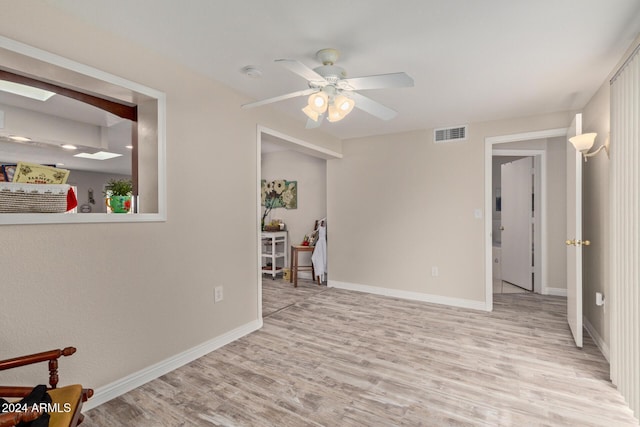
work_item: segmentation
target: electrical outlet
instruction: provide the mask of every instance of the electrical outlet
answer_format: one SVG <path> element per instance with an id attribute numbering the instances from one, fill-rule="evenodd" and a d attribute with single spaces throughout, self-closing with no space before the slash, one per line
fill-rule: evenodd
<path id="1" fill-rule="evenodd" d="M 438 277 L 439 275 L 439 271 L 437 266 L 433 266 L 431 270 L 431 273 L 432 277 Z"/>
<path id="2" fill-rule="evenodd" d="M 221 286 L 219 286 L 214 288 L 214 301 L 215 303 L 219 302 L 223 300 L 223 287 Z"/>

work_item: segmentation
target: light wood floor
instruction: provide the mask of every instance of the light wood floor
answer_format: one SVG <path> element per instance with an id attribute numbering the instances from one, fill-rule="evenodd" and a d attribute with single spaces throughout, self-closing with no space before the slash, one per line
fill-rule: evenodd
<path id="1" fill-rule="evenodd" d="M 264 276 L 263 283 L 263 294 L 262 298 L 263 304 L 263 319 L 294 304 L 301 302 L 312 296 L 325 291 L 329 288 L 325 286 L 320 286 L 310 280 L 298 280 L 298 288 L 293 288 L 292 284 L 279 278 L 273 280 L 268 276 Z"/>
<path id="2" fill-rule="evenodd" d="M 575 348 L 565 320 L 565 298 L 527 294 L 494 295 L 494 312 L 488 313 L 321 287 L 309 282 L 294 290 L 289 284 L 264 279 L 264 328 L 143 386 L 88 412 L 84 426 L 367 426 L 638 426 L 631 413 L 608 379 L 608 365 L 588 336 L 583 350 Z"/>
<path id="3" fill-rule="evenodd" d="M 519 293 L 524 293 L 531 292 L 505 281 L 494 279 L 493 282 L 493 294 L 505 294 L 510 293 L 508 294 Z"/>

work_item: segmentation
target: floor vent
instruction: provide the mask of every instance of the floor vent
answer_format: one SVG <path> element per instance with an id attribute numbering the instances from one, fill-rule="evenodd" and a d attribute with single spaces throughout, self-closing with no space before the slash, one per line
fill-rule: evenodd
<path id="1" fill-rule="evenodd" d="M 434 143 L 441 143 L 453 141 L 457 141 L 466 140 L 467 136 L 467 125 L 462 125 L 464 126 L 460 126 L 445 128 L 434 129 Z"/>

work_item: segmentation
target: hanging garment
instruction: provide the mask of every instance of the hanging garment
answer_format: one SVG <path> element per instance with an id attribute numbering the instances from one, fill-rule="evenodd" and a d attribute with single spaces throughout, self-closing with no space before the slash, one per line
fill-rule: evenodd
<path id="1" fill-rule="evenodd" d="M 318 227 L 318 238 L 311 259 L 313 264 L 314 270 L 316 277 L 319 277 L 321 281 L 324 281 L 324 276 L 326 272 L 327 268 L 326 255 L 326 228 L 323 224 Z M 316 279 L 314 276 L 314 280 Z"/>

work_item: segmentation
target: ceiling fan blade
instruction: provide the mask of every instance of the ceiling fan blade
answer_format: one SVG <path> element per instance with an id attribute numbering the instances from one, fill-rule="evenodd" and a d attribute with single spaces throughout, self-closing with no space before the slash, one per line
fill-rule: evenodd
<path id="1" fill-rule="evenodd" d="M 394 73 L 351 78 L 340 80 L 341 84 L 345 83 L 348 85 L 348 89 L 355 90 L 363 90 L 389 88 L 410 87 L 414 87 L 414 81 L 410 76 L 403 72 L 397 72 L 399 73 Z"/>
<path id="2" fill-rule="evenodd" d="M 276 102 L 296 97 L 302 96 L 309 95 L 313 93 L 318 92 L 319 89 L 315 88 L 311 88 L 302 90 L 270 98 L 250 103 L 244 104 L 241 107 L 244 109 L 257 107 Z"/>
<path id="3" fill-rule="evenodd" d="M 318 118 L 318 119 L 319 120 L 315 121 L 310 118 L 308 118 L 305 128 L 308 129 L 312 129 L 320 127 L 324 118 L 324 114 L 321 114 Z"/>
<path id="4" fill-rule="evenodd" d="M 280 64 L 291 71 L 299 75 L 304 78 L 308 81 L 321 82 L 326 82 L 326 80 L 319 74 L 312 69 L 308 67 L 300 62 L 296 60 L 284 59 L 279 59 L 274 61 Z"/>
<path id="5" fill-rule="evenodd" d="M 356 92 L 350 92 L 349 95 L 355 102 L 355 107 L 360 109 L 374 116 L 383 120 L 388 120 L 392 119 L 397 116 L 398 113 L 394 110 L 379 103 L 367 97 Z"/>

